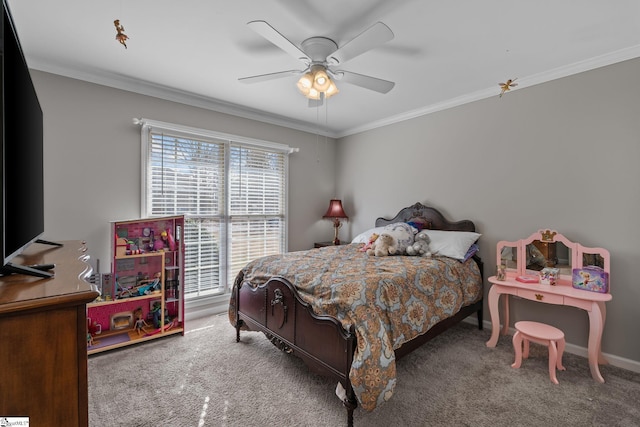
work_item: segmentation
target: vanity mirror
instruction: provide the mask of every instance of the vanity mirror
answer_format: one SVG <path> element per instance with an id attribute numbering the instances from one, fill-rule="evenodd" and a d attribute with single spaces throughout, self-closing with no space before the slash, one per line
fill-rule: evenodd
<path id="1" fill-rule="evenodd" d="M 596 266 L 608 270 L 608 256 L 604 257 L 601 248 L 589 248 L 569 240 L 563 235 L 553 230 L 540 230 L 527 238 L 516 241 L 500 241 L 497 245 L 497 265 L 505 267 L 506 277 L 511 278 L 521 275 L 537 276 L 545 268 L 557 268 L 559 272 L 559 278 L 561 282 L 570 283 L 572 279 L 572 269 L 577 268 Z"/>
<path id="2" fill-rule="evenodd" d="M 571 274 L 572 265 L 571 264 L 571 249 L 560 241 L 552 241 L 534 240 L 525 246 L 525 269 L 529 272 L 536 272 L 546 268 L 558 268 L 562 274 Z"/>
<path id="3" fill-rule="evenodd" d="M 504 241 L 500 241 L 497 245 L 497 266 L 504 266 L 505 272 L 507 276 L 516 276 L 518 267 L 517 268 L 518 252 L 518 242 Z"/>
<path id="4" fill-rule="evenodd" d="M 523 252 L 523 257 L 520 263 L 520 268 L 521 274 L 537 276 L 542 269 L 547 268 L 553 268 L 558 269 L 558 281 L 571 281 L 572 269 L 575 263 L 573 257 L 576 251 L 576 243 L 569 241 L 566 237 L 561 234 L 551 230 L 541 230 L 522 240 Z"/>

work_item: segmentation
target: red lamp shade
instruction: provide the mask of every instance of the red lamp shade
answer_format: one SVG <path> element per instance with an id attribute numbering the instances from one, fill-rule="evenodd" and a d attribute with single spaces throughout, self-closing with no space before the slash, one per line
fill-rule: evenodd
<path id="1" fill-rule="evenodd" d="M 335 199 L 330 200 L 330 205 L 326 213 L 322 217 L 326 219 L 329 218 L 333 219 L 334 218 L 342 218 L 349 219 L 344 210 L 342 206 L 341 200 Z"/>
<path id="2" fill-rule="evenodd" d="M 335 245 L 339 245 L 340 241 L 338 237 L 338 230 L 341 226 L 340 218 L 349 219 L 344 210 L 342 206 L 341 200 L 335 199 L 330 200 L 330 205 L 327 211 L 323 216 L 323 218 L 328 219 L 332 219 L 333 221 L 335 233 L 333 243 Z"/>

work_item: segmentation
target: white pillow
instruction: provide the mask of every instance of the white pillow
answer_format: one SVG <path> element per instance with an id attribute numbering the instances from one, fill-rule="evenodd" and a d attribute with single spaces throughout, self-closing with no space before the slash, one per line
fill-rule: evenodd
<path id="1" fill-rule="evenodd" d="M 470 246 L 477 241 L 481 234 L 473 232 L 453 231 L 434 230 L 424 229 L 423 232 L 427 233 L 430 239 L 429 247 L 434 255 L 444 256 L 460 260 L 463 260 Z"/>
<path id="2" fill-rule="evenodd" d="M 386 227 L 377 227 L 365 231 L 359 234 L 355 237 L 352 239 L 351 243 L 368 243 L 370 238 L 374 233 L 380 235 L 384 229 Z"/>

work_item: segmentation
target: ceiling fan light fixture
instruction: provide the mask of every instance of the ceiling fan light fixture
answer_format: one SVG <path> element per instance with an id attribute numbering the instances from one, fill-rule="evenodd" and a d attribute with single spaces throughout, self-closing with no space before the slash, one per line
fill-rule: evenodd
<path id="1" fill-rule="evenodd" d="M 309 72 L 305 73 L 297 82 L 297 86 L 301 94 L 310 99 L 319 100 L 321 96 L 321 93 L 324 93 L 326 98 L 336 94 L 339 92 L 337 87 L 322 65 L 314 65 Z"/>
<path id="2" fill-rule="evenodd" d="M 326 92 L 330 85 L 330 81 L 329 77 L 325 71 L 321 69 L 317 71 L 316 70 L 314 77 L 314 86 L 318 91 L 322 92 Z"/>
<path id="3" fill-rule="evenodd" d="M 311 72 L 307 72 L 299 79 L 297 84 L 298 88 L 302 93 L 306 95 L 309 91 L 313 85 L 314 78 L 312 73 Z"/>
<path id="4" fill-rule="evenodd" d="M 312 87 L 309 91 L 305 96 L 309 99 L 315 100 L 319 100 L 321 97 L 321 92 L 316 89 Z"/>
<path id="5" fill-rule="evenodd" d="M 330 84 L 328 89 L 327 89 L 325 93 L 325 97 L 328 98 L 338 93 L 339 93 L 339 91 L 333 80 L 330 80 Z"/>
<path id="6" fill-rule="evenodd" d="M 302 94 L 306 97 L 309 97 L 310 91 L 312 89 L 308 88 L 304 88 L 299 86 L 298 88 L 301 94 Z"/>

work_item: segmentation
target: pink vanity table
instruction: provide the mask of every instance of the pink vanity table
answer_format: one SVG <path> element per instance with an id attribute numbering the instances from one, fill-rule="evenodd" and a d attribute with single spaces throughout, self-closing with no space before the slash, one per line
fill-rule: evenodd
<path id="1" fill-rule="evenodd" d="M 589 248 L 570 241 L 556 231 L 540 230 L 527 238 L 513 242 L 501 241 L 497 243 L 497 265 L 507 265 L 505 280 L 499 280 L 495 275 L 488 279 L 492 285 L 488 295 L 488 304 L 492 325 L 492 334 L 486 345 L 490 347 L 496 347 L 500 332 L 506 336 L 509 326 L 509 295 L 513 295 L 526 299 L 543 303 L 577 307 L 588 312 L 589 320 L 588 356 L 592 378 L 604 384 L 604 379 L 600 373 L 599 365 L 608 363 L 601 352 L 601 341 L 606 315 L 605 302 L 613 299 L 608 288 L 606 294 L 573 288 L 572 283 L 572 269 L 589 265 L 593 262 L 603 268 L 606 273 L 610 273 L 610 254 L 605 248 Z M 530 256 L 528 254 L 528 246 L 535 240 L 550 244 L 561 243 L 566 249 L 566 264 L 563 269 L 560 264 L 560 274 L 555 285 L 536 283 L 523 283 L 515 279 L 519 276 L 536 276 L 538 272 L 529 269 Z M 504 317 L 502 327 L 500 329 L 499 298 L 503 295 L 503 310 Z"/>

